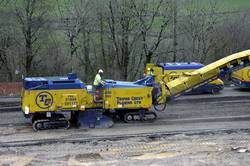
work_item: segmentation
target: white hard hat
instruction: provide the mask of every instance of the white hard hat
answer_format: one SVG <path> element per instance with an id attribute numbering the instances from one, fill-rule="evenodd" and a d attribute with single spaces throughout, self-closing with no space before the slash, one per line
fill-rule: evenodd
<path id="1" fill-rule="evenodd" d="M 100 69 L 99 68 L 98 73 L 103 73 L 103 71 L 104 70 Z"/>

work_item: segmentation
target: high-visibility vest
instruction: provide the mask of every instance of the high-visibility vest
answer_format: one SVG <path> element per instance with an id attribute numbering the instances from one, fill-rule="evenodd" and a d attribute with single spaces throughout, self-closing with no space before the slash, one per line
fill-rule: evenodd
<path id="1" fill-rule="evenodd" d="M 98 86 L 102 84 L 102 82 L 100 74 L 98 74 L 100 73 L 96 74 L 93 84 L 93 85 Z"/>

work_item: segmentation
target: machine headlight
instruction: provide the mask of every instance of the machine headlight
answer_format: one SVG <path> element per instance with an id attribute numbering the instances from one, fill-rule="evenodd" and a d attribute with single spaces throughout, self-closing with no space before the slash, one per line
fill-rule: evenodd
<path id="1" fill-rule="evenodd" d="M 81 110 L 85 110 L 85 105 L 81 105 L 80 108 Z"/>
<path id="2" fill-rule="evenodd" d="M 29 114 L 29 110 L 30 111 L 28 106 L 25 106 L 25 114 Z"/>

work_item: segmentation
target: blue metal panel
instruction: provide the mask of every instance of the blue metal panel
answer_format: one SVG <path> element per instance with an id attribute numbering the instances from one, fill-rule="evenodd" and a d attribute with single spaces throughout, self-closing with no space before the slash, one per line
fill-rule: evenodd
<path id="1" fill-rule="evenodd" d="M 215 91 L 217 90 L 219 91 L 223 89 L 224 88 L 224 84 L 211 84 L 209 83 L 204 85 L 197 87 L 199 88 L 192 88 L 190 92 L 187 92 L 183 91 L 174 96 L 175 95 L 170 96 L 169 100 L 173 100 L 180 96 L 190 94 L 198 94 L 207 92 L 211 92 L 211 89 L 215 89 Z"/>
<path id="2" fill-rule="evenodd" d="M 102 87 L 107 88 L 125 88 L 132 87 L 130 88 L 137 87 L 143 87 L 146 86 L 142 83 L 137 83 L 137 81 L 135 82 L 117 81 L 111 80 L 105 80 L 106 84 Z"/>
<path id="3" fill-rule="evenodd" d="M 80 80 L 78 79 L 76 74 L 68 74 L 68 77 L 58 77 L 60 76 L 52 77 L 28 77 L 24 78 L 23 82 L 25 90 L 26 89 L 40 90 L 47 89 L 76 89 L 85 88 L 85 87 L 84 83 Z"/>
<path id="4" fill-rule="evenodd" d="M 158 65 L 162 67 L 166 70 L 177 70 L 192 69 L 198 69 L 204 67 L 204 65 L 200 63 L 192 62 L 180 62 L 176 63 L 161 63 Z"/>
<path id="5" fill-rule="evenodd" d="M 189 94 L 196 94 L 207 93 L 205 92 L 211 93 L 213 88 L 214 92 L 222 90 L 224 87 L 224 85 L 222 84 L 213 84 L 209 83 L 207 84 L 206 84 L 197 88 L 193 89 L 191 90 L 193 91 L 186 93 Z"/>
<path id="6" fill-rule="evenodd" d="M 147 77 L 146 77 L 142 79 L 138 80 L 135 82 L 134 83 L 138 85 L 149 86 L 153 86 L 153 85 L 155 82 L 155 77 L 153 76 L 149 76 Z"/>

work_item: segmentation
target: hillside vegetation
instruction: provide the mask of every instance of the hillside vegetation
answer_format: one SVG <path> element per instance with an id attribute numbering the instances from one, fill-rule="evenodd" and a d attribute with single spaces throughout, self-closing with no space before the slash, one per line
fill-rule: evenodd
<path id="1" fill-rule="evenodd" d="M 134 80 L 142 77 L 144 68 L 147 63 L 169 62 L 176 61 L 194 61 L 206 64 L 232 53 L 248 49 L 250 44 L 250 9 L 250 1 L 245 0 L 142 0 L 30 0 L 0 0 L 0 81 L 20 81 L 22 75 L 35 76 L 64 75 L 70 72 L 77 72 L 84 81 L 91 83 L 96 72 L 100 67 L 104 70 L 106 78 L 126 80 Z"/>

